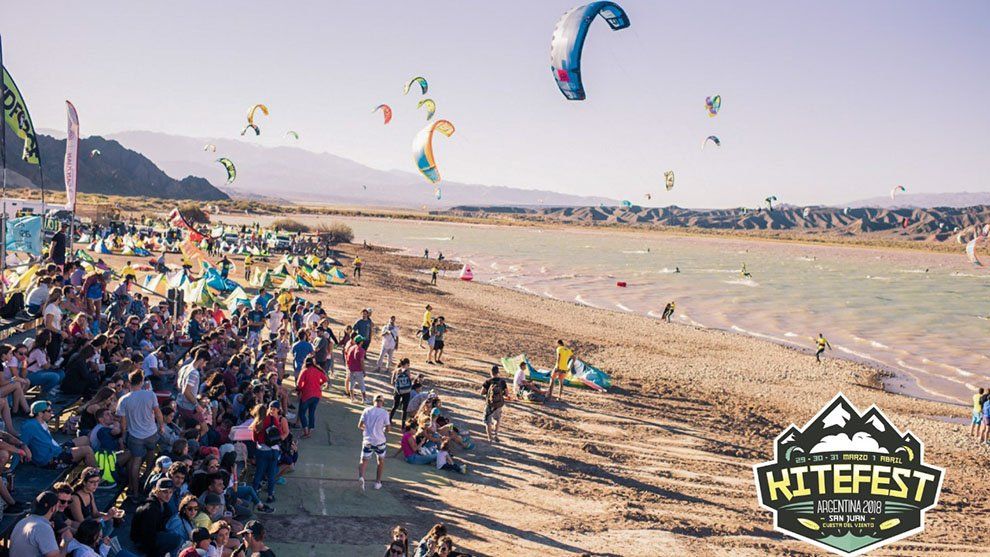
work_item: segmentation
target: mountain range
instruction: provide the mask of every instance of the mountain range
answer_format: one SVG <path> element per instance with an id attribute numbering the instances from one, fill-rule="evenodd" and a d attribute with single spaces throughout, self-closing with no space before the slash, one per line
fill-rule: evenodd
<path id="1" fill-rule="evenodd" d="M 229 199 L 228 195 L 213 186 L 205 179 L 189 175 L 180 180 L 173 179 L 145 156 L 122 145 L 116 141 L 97 136 L 91 136 L 80 140 L 77 188 L 79 192 L 113 195 L 174 199 L 188 199 L 208 201 Z M 37 135 L 41 158 L 42 166 L 31 165 L 21 159 L 23 142 L 11 133 L 7 133 L 6 158 L 8 166 L 7 184 L 16 187 L 39 187 L 43 171 L 45 187 L 50 190 L 64 191 L 64 162 L 66 141 L 43 134 Z"/>
<path id="2" fill-rule="evenodd" d="M 537 222 L 557 222 L 577 224 L 652 226 L 695 228 L 722 230 L 784 230 L 814 234 L 827 233 L 840 236 L 850 236 L 872 233 L 905 240 L 941 242 L 972 234 L 975 229 L 990 221 L 990 206 L 984 205 L 962 208 L 943 207 L 924 209 L 906 209 L 813 207 L 803 208 L 784 206 L 771 210 L 709 209 L 688 209 L 677 207 L 601 206 L 531 208 L 487 206 L 458 206 L 438 213 L 459 217 L 512 219 Z"/>
<path id="3" fill-rule="evenodd" d="M 294 147 L 265 147 L 244 141 L 221 138 L 196 138 L 144 131 L 128 131 L 107 135 L 151 158 L 165 171 L 175 175 L 190 174 L 207 177 L 216 184 L 222 184 L 227 175 L 216 159 L 221 156 L 231 159 L 237 167 L 237 180 L 229 186 L 220 186 L 233 195 L 259 195 L 295 201 L 386 207 L 418 207 L 425 205 L 433 208 L 472 203 L 507 205 L 531 205 L 544 204 L 576 206 L 618 202 L 613 199 L 572 195 L 556 192 L 443 181 L 442 200 L 433 198 L 433 188 L 418 174 L 396 170 L 382 171 L 330 153 L 318 153 Z M 206 144 L 216 145 L 216 153 L 203 150 Z"/>
<path id="4" fill-rule="evenodd" d="M 990 192 L 955 192 L 953 193 L 904 193 L 897 195 L 892 199 L 888 196 L 875 197 L 851 202 L 845 205 L 851 207 L 906 208 L 948 207 L 960 208 L 984 205 L 990 205 Z"/>

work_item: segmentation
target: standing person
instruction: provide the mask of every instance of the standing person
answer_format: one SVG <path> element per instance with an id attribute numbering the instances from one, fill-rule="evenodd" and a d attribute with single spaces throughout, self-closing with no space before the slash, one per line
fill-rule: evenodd
<path id="1" fill-rule="evenodd" d="M 254 262 L 251 254 L 247 254 L 244 259 L 244 277 L 245 281 L 250 281 L 253 262 Z"/>
<path id="2" fill-rule="evenodd" d="M 149 467 L 156 456 L 155 451 L 160 435 L 164 430 L 164 420 L 158 404 L 157 396 L 153 391 L 144 389 L 144 372 L 138 368 L 129 375 L 129 392 L 119 399 L 115 413 L 121 418 L 121 437 L 126 440 L 126 446 L 131 455 L 128 465 L 130 496 L 136 500 L 139 492 L 141 462 Z"/>
<path id="3" fill-rule="evenodd" d="M 481 391 L 486 401 L 484 420 L 489 443 L 498 443 L 498 429 L 508 389 L 506 381 L 499 376 L 499 367 L 496 365 L 492 365 L 490 372 L 491 377 L 483 383 Z"/>
<path id="4" fill-rule="evenodd" d="M 364 361 L 366 353 L 363 344 L 364 338 L 358 333 L 352 340 L 346 351 L 345 360 L 348 373 L 345 390 L 349 398 L 353 401 L 353 395 L 356 387 L 360 388 L 361 396 L 360 400 L 362 404 L 366 402 L 366 395 L 364 371 Z"/>
<path id="5" fill-rule="evenodd" d="M 391 378 L 391 382 L 393 386 L 393 396 L 394 400 L 392 408 L 389 415 L 389 421 L 391 422 L 397 410 L 401 407 L 402 413 L 402 427 L 404 428 L 406 423 L 408 406 L 410 401 L 412 388 L 412 379 L 409 373 L 410 360 L 407 358 L 403 358 Z"/>
<path id="6" fill-rule="evenodd" d="M 973 394 L 973 409 L 971 425 L 971 435 L 978 438 L 981 427 L 982 417 L 982 401 L 985 393 L 985 389 L 981 387 L 978 392 Z"/>
<path id="7" fill-rule="evenodd" d="M 821 362 L 820 356 L 827 348 L 831 351 L 831 347 L 827 339 L 820 332 L 816 340 L 817 350 L 815 356 L 817 362 Z"/>
<path id="8" fill-rule="evenodd" d="M 298 341 L 292 345 L 291 351 L 293 355 L 293 362 L 295 375 L 298 376 L 301 371 L 307 357 L 311 355 L 314 351 L 313 346 L 308 340 L 309 333 L 305 330 L 298 332 Z"/>
<path id="9" fill-rule="evenodd" d="M 672 300 L 671 302 L 667 303 L 663 311 L 662 315 L 661 320 L 665 321 L 669 323 L 672 316 L 674 312 L 675 304 Z"/>
<path id="10" fill-rule="evenodd" d="M 362 344 L 365 351 L 369 348 L 374 328 L 374 324 L 371 318 L 371 308 L 364 308 L 361 313 L 361 318 L 353 324 L 353 330 L 363 338 Z"/>
<path id="11" fill-rule="evenodd" d="M 382 362 L 385 361 L 385 373 L 389 372 L 392 364 L 395 351 L 398 349 L 399 341 L 399 329 L 396 323 L 396 318 L 393 314 L 390 318 L 388 323 L 382 327 L 381 334 L 381 348 L 380 355 L 375 368 L 375 372 L 381 371 Z"/>
<path id="12" fill-rule="evenodd" d="M 61 547 L 57 541 L 51 521 L 59 503 L 59 495 L 52 491 L 44 491 L 37 496 L 33 503 L 31 512 L 15 524 L 11 534 L 9 550 L 11 556 L 38 557 L 58 557 L 65 556 L 66 545 L 72 538 L 71 532 L 63 535 Z"/>
<path id="13" fill-rule="evenodd" d="M 423 349 L 423 341 L 427 341 L 430 337 L 430 329 L 432 322 L 432 305 L 427 304 L 425 310 L 422 323 L 421 336 L 419 346 Z"/>
<path id="14" fill-rule="evenodd" d="M 307 356 L 305 363 L 305 367 L 297 379 L 296 386 L 300 401 L 298 412 L 303 431 L 302 438 L 309 438 L 315 428 L 315 415 L 318 404 L 322 396 L 323 385 L 327 384 L 329 380 L 325 372 L 317 366 L 314 356 Z"/>
<path id="15" fill-rule="evenodd" d="M 284 311 L 282 311 L 280 302 L 272 305 L 272 309 L 268 312 L 267 319 L 267 325 L 269 336 L 269 340 L 275 340 L 278 336 L 280 330 L 281 330 L 283 321 L 285 317 Z"/>
<path id="16" fill-rule="evenodd" d="M 67 243 L 67 228 L 65 224 L 62 224 L 59 229 L 54 235 L 51 240 L 50 253 L 50 258 L 52 262 L 60 267 L 65 266 Z"/>
<path id="17" fill-rule="evenodd" d="M 377 457 L 377 469 L 375 489 L 381 489 L 381 483 L 387 446 L 387 440 L 386 436 L 389 428 L 389 413 L 383 408 L 384 398 L 380 393 L 374 396 L 374 404 L 363 411 L 359 420 L 358 427 L 362 432 L 362 453 L 359 468 L 359 482 L 362 492 L 365 488 L 365 480 L 364 476 L 367 462 L 373 455 Z"/>
<path id="18" fill-rule="evenodd" d="M 253 350 L 257 350 L 260 340 L 260 334 L 262 330 L 266 316 L 264 308 L 265 301 L 261 299 L 256 299 L 253 309 L 247 313 L 248 325 L 248 331 L 247 346 Z"/>
<path id="19" fill-rule="evenodd" d="M 435 265 L 434 265 L 431 270 L 431 285 L 436 285 L 437 283 L 438 274 L 439 270 L 437 266 Z"/>
<path id="20" fill-rule="evenodd" d="M 430 334 L 432 341 L 431 353 L 428 356 L 428 363 L 433 363 L 441 365 L 445 365 L 441 359 L 445 345 L 444 337 L 449 327 L 445 322 L 445 317 L 439 316 L 431 329 Z"/>
<path id="21" fill-rule="evenodd" d="M 353 263 L 354 267 L 354 275 L 355 279 L 360 280 L 361 276 L 362 266 L 363 268 L 363 262 L 360 256 L 356 256 Z"/>
<path id="22" fill-rule="evenodd" d="M 562 340 L 558 340 L 556 350 L 556 360 L 555 367 L 551 375 L 549 389 L 547 395 L 547 401 L 552 400 L 553 390 L 555 382 L 559 384 L 559 392 L 558 397 L 562 400 L 564 382 L 573 365 L 574 351 L 566 346 Z"/>
<path id="23" fill-rule="evenodd" d="M 210 360 L 209 350 L 201 349 L 193 355 L 193 361 L 181 368 L 178 374 L 177 381 L 178 394 L 176 400 L 180 416 L 187 419 L 196 419 L 200 405 L 198 398 L 201 380 L 201 372 Z"/>

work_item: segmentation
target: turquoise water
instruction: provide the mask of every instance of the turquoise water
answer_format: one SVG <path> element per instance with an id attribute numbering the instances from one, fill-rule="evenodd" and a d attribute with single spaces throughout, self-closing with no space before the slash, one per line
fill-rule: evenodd
<path id="1" fill-rule="evenodd" d="M 811 349 L 814 337 L 821 331 L 830 340 L 834 350 L 826 355 L 859 359 L 896 372 L 888 387 L 915 395 L 968 404 L 973 388 L 990 385 L 986 352 L 987 320 L 990 271 L 970 267 L 960 246 L 959 255 L 676 236 L 653 233 L 502 227 L 371 219 L 345 219 L 355 230 L 355 240 L 403 248 L 413 255 L 422 255 L 424 248 L 471 265 L 477 279 L 508 288 L 610 310 L 658 317 L 667 301 L 676 300 L 676 321 L 727 330 Z M 752 277 L 741 277 L 739 271 L 744 262 Z M 616 287 L 616 281 L 627 281 L 627 288 Z"/>

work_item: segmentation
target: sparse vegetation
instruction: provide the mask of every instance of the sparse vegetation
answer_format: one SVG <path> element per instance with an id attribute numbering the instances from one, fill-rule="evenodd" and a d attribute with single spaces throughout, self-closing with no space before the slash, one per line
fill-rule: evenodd
<path id="1" fill-rule="evenodd" d="M 353 241 L 353 231 L 350 226 L 339 222 L 331 222 L 329 223 L 320 223 L 317 229 L 317 234 L 331 245 L 341 243 L 349 243 Z"/>
<path id="2" fill-rule="evenodd" d="M 312 229 L 307 225 L 293 219 L 285 218 L 280 218 L 272 221 L 272 228 L 281 231 L 296 233 L 307 233 Z"/>

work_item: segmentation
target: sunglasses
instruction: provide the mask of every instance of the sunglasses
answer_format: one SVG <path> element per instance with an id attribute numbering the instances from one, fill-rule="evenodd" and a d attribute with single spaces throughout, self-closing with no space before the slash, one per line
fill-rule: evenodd
<path id="1" fill-rule="evenodd" d="M 196 506 L 187 506 L 185 510 L 188 511 L 198 511 L 200 507 Z"/>
<path id="2" fill-rule="evenodd" d="M 71 503 L 71 499 L 63 499 L 59 498 L 58 500 L 58 504 L 67 505 Z"/>

